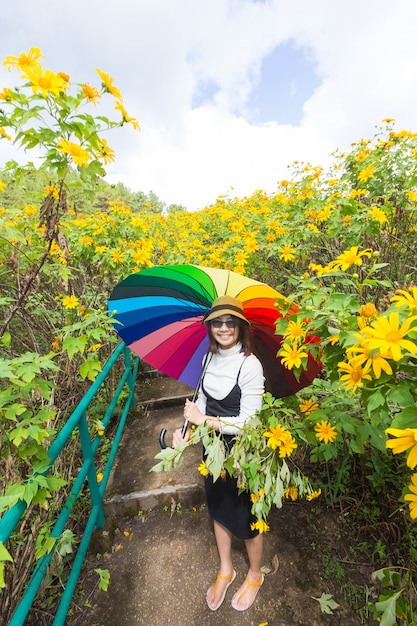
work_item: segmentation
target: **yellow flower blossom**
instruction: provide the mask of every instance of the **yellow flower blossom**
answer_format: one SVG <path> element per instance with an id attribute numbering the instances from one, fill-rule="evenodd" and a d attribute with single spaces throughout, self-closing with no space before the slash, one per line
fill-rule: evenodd
<path id="1" fill-rule="evenodd" d="M 103 477 L 103 473 L 99 472 L 98 474 L 97 472 L 97 482 L 100 483 L 102 481 Z"/>
<path id="2" fill-rule="evenodd" d="M 270 530 L 270 528 L 267 523 L 263 520 L 257 520 L 257 522 L 253 523 L 251 523 L 251 530 L 258 530 L 260 534 L 264 533 Z"/>
<path id="3" fill-rule="evenodd" d="M 27 67 L 24 71 L 27 78 L 32 84 L 32 90 L 35 94 L 40 92 L 44 98 L 51 94 L 58 97 L 68 89 L 68 84 L 61 76 L 47 69 L 43 71 L 41 66 L 39 65 L 34 67 Z"/>
<path id="4" fill-rule="evenodd" d="M 399 308 L 403 306 L 409 307 L 410 311 L 417 310 L 417 287 L 411 287 L 409 292 L 401 289 L 396 290 L 396 294 L 389 300 L 392 302 L 396 302 L 396 307 Z"/>
<path id="5" fill-rule="evenodd" d="M 291 434 L 287 431 L 283 433 L 281 439 L 281 443 L 279 447 L 279 457 L 284 458 L 291 455 L 298 446 Z"/>
<path id="6" fill-rule="evenodd" d="M 366 318 L 370 318 L 374 317 L 378 315 L 378 311 L 373 303 L 366 303 L 360 307 L 359 314 L 362 317 Z"/>
<path id="7" fill-rule="evenodd" d="M 198 467 L 198 470 L 200 474 L 204 477 L 208 476 L 208 470 L 205 461 L 203 460 Z"/>
<path id="8" fill-rule="evenodd" d="M 307 399 L 307 400 L 302 401 L 299 406 L 300 411 L 306 415 L 310 415 L 313 411 L 317 410 L 319 407 L 318 403 L 316 402 L 311 399 Z"/>
<path id="9" fill-rule="evenodd" d="M 98 101 L 99 101 L 101 96 L 96 88 L 89 85 L 89 83 L 84 83 L 81 87 L 82 91 L 84 95 L 87 100 L 95 105 L 96 105 Z"/>
<path id="10" fill-rule="evenodd" d="M 352 390 L 353 393 L 356 393 L 357 389 L 363 384 L 363 380 L 371 380 L 371 376 L 364 371 L 360 366 L 353 362 L 346 363 L 342 362 L 338 362 L 338 368 L 340 372 L 346 372 L 340 378 L 340 384 L 348 390 Z"/>
<path id="11" fill-rule="evenodd" d="M 282 347 L 278 353 L 281 358 L 281 362 L 287 369 L 291 369 L 301 367 L 303 360 L 306 360 L 309 356 L 305 350 L 304 346 L 298 346 L 297 342 L 292 342 L 292 344 L 284 343 Z"/>
<path id="12" fill-rule="evenodd" d="M 116 110 L 120 111 L 122 115 L 123 121 L 131 124 L 135 130 L 140 130 L 140 127 L 138 121 L 134 118 L 128 115 L 127 111 L 126 110 L 120 101 L 116 101 L 114 107 Z"/>
<path id="13" fill-rule="evenodd" d="M 284 439 L 284 435 L 287 431 L 282 425 L 278 424 L 277 426 L 271 427 L 269 431 L 265 432 L 264 435 L 267 440 L 267 446 L 271 448 L 272 450 L 276 450 L 279 446 L 281 446 Z"/>
<path id="14" fill-rule="evenodd" d="M 290 321 L 285 332 L 284 336 L 286 339 L 288 338 L 300 343 L 303 341 L 306 335 L 306 329 L 304 321 L 300 319 L 295 320 L 297 321 Z"/>
<path id="15" fill-rule="evenodd" d="M 314 428 L 317 438 L 327 444 L 336 440 L 337 436 L 336 428 L 327 421 L 323 420 L 317 423 Z"/>
<path id="16" fill-rule="evenodd" d="M 321 490 L 320 488 L 317 490 L 313 491 L 308 495 L 306 497 L 307 500 L 310 501 L 317 498 L 321 495 Z"/>
<path id="17" fill-rule="evenodd" d="M 374 206 L 368 211 L 368 215 L 373 219 L 377 221 L 381 224 L 383 224 L 387 222 L 388 218 L 385 212 L 378 207 Z"/>
<path id="18" fill-rule="evenodd" d="M 12 98 L 13 93 L 11 89 L 6 87 L 0 92 L 0 100 L 6 101 L 10 101 Z"/>
<path id="19" fill-rule="evenodd" d="M 284 496 L 288 499 L 292 499 L 290 500 L 294 501 L 298 499 L 298 491 L 296 487 L 292 486 L 291 486 L 284 491 Z"/>
<path id="20" fill-rule="evenodd" d="M 31 47 L 28 52 L 22 52 L 18 57 L 14 56 L 7 56 L 3 63 L 9 72 L 12 66 L 23 70 L 29 67 L 34 67 L 39 66 L 39 59 L 43 58 L 44 55 L 41 53 L 40 49 L 35 47 Z"/>
<path id="21" fill-rule="evenodd" d="M 372 164 L 370 164 L 362 170 L 360 172 L 358 176 L 359 181 L 361 182 L 365 182 L 374 175 L 375 170 L 375 166 Z"/>
<path id="22" fill-rule="evenodd" d="M 107 165 L 111 163 L 115 160 L 115 151 L 109 146 L 103 137 L 99 142 L 96 150 L 96 154 L 98 158 L 103 160 L 104 165 Z"/>
<path id="23" fill-rule="evenodd" d="M 114 251 L 110 252 L 110 256 L 112 260 L 116 263 L 122 263 L 124 260 L 124 253 L 119 249 L 115 249 Z"/>
<path id="24" fill-rule="evenodd" d="M 11 141 L 12 138 L 11 137 L 6 131 L 3 127 L 0 127 L 0 136 L 10 141 Z"/>
<path id="25" fill-rule="evenodd" d="M 62 152 L 71 156 L 74 163 L 80 167 L 87 167 L 89 162 L 92 158 L 90 154 L 81 146 L 66 139 L 62 138 L 57 144 L 58 150 Z"/>
<path id="26" fill-rule="evenodd" d="M 410 502 L 409 506 L 410 510 L 410 515 L 411 519 L 417 519 L 417 472 L 411 478 L 411 483 L 408 488 L 411 493 L 407 493 L 404 497 L 404 500 Z"/>
<path id="27" fill-rule="evenodd" d="M 121 101 L 124 100 L 118 87 L 115 86 L 113 82 L 113 78 L 104 72 L 97 68 L 96 71 L 101 79 L 102 80 L 102 84 L 105 90 L 110 93 L 116 98 Z"/>
<path id="28" fill-rule="evenodd" d="M 391 448 L 394 455 L 395 454 L 401 453 L 411 448 L 411 449 L 407 457 L 407 466 L 413 470 L 417 464 L 417 428 L 398 429 L 396 428 L 389 428 L 385 431 L 387 435 L 392 435 L 396 439 L 388 439 L 386 442 L 386 448 Z"/>
<path id="29" fill-rule="evenodd" d="M 328 265 L 335 269 L 340 268 L 343 272 L 353 265 L 357 265 L 359 266 L 363 264 L 362 258 L 365 256 L 369 258 L 372 256 L 372 249 L 366 249 L 360 252 L 358 250 L 358 246 L 354 246 L 347 250 L 346 250 L 333 261 Z"/>
<path id="30" fill-rule="evenodd" d="M 279 258 L 284 261 L 290 261 L 294 259 L 296 251 L 294 247 L 290 244 L 286 244 L 286 245 L 279 248 L 278 250 L 279 254 Z"/>
<path id="31" fill-rule="evenodd" d="M 409 317 L 400 325 L 399 314 L 393 311 L 388 317 L 380 316 L 369 326 L 363 331 L 366 335 L 368 347 L 372 350 L 376 349 L 385 355 L 390 355 L 395 361 L 399 361 L 403 355 L 402 350 L 413 354 L 417 354 L 417 344 L 412 341 L 404 338 L 410 333 L 417 330 L 417 325 L 412 326 L 412 323 L 417 320 L 417 316 Z"/>
<path id="32" fill-rule="evenodd" d="M 62 304 L 64 308 L 69 310 L 77 308 L 79 305 L 79 299 L 75 296 L 73 295 L 69 295 L 71 296 L 65 296 L 62 300 Z"/>

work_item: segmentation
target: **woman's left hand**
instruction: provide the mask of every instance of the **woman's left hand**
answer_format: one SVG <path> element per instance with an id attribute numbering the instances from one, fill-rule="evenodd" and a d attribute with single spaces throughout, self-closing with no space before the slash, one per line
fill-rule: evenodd
<path id="1" fill-rule="evenodd" d="M 197 426 L 202 424 L 205 420 L 206 416 L 202 414 L 195 403 L 190 401 L 191 400 L 186 399 L 184 410 L 184 419 Z"/>

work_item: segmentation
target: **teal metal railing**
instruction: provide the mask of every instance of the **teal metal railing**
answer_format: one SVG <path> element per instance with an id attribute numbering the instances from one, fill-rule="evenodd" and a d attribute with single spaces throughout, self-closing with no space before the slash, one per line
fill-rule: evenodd
<path id="1" fill-rule="evenodd" d="M 62 534 L 78 496 L 87 479 L 91 502 L 91 509 L 82 538 L 78 547 L 65 588 L 62 594 L 52 626 L 62 626 L 65 621 L 91 538 L 94 529 L 104 526 L 103 497 L 123 431 L 129 409 L 135 405 L 134 389 L 139 362 L 137 357 L 132 364 L 131 355 L 125 344 L 121 343 L 116 349 L 49 448 L 48 453 L 50 461 L 48 473 L 74 431 L 78 429 L 82 452 L 82 466 L 51 531 L 51 537 L 56 539 L 53 549 L 37 561 L 24 593 L 7 626 L 22 626 L 36 597 L 54 553 L 59 539 Z M 127 385 L 128 391 L 104 471 L 102 480 L 98 482 L 94 458 L 102 439 L 98 434 L 91 440 L 87 420 L 87 410 L 122 353 L 124 358 L 124 372 L 102 420 L 104 427 L 108 425 L 123 390 Z M 27 506 L 24 501 L 19 501 L 0 519 L 0 540 L 4 545 L 20 520 L 24 516 Z"/>

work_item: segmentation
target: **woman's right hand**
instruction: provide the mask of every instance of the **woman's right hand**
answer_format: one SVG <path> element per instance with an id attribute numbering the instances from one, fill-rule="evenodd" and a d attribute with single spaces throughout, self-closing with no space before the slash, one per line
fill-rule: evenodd
<path id="1" fill-rule="evenodd" d="M 175 448 L 181 443 L 186 442 L 188 442 L 190 437 L 189 435 L 189 431 L 186 432 L 185 437 L 182 437 L 182 428 L 179 428 L 174 431 L 173 436 L 172 447 Z"/>

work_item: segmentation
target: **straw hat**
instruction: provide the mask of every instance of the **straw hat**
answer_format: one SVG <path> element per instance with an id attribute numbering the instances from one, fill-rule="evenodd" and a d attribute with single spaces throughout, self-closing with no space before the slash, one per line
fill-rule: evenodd
<path id="1" fill-rule="evenodd" d="M 245 318 L 242 303 L 237 299 L 227 295 L 219 297 L 213 301 L 210 311 L 206 315 L 203 323 L 207 326 L 210 321 L 223 315 L 229 314 L 235 317 L 237 317 L 249 324 L 248 320 Z"/>

